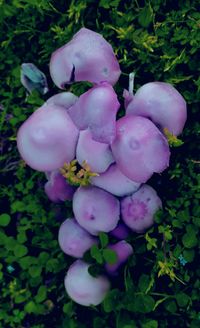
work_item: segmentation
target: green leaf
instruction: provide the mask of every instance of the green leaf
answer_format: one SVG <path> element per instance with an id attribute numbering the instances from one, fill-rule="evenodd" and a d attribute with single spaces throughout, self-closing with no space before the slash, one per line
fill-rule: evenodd
<path id="1" fill-rule="evenodd" d="M 200 221 L 199 217 L 194 217 L 193 220 L 194 225 L 195 225 L 200 228 Z"/>
<path id="2" fill-rule="evenodd" d="M 187 248 L 192 248 L 194 247 L 198 244 L 198 240 L 195 233 L 191 231 L 192 232 L 188 232 L 183 235 L 182 239 L 183 245 Z"/>
<path id="3" fill-rule="evenodd" d="M 189 250 L 184 250 L 183 252 L 183 256 L 187 262 L 191 262 L 189 263 L 193 262 L 195 256 L 195 252 L 194 249 L 187 249 Z"/>
<path id="4" fill-rule="evenodd" d="M 113 0 L 109 1 L 105 0 L 100 0 L 99 5 L 99 7 L 104 7 L 102 8 L 109 9 L 110 7 L 114 7 L 117 8 L 120 2 L 120 0 Z"/>
<path id="5" fill-rule="evenodd" d="M 103 256 L 106 262 L 110 264 L 115 264 L 117 262 L 118 258 L 117 254 L 114 250 L 107 248 L 108 249 L 104 249 L 103 252 Z"/>
<path id="6" fill-rule="evenodd" d="M 105 312 L 109 313 L 115 310 L 116 305 L 118 301 L 119 293 L 120 292 L 116 289 L 114 289 L 110 291 L 106 296 L 103 302 L 103 307 Z"/>
<path id="7" fill-rule="evenodd" d="M 0 215 L 0 226 L 4 226 L 3 227 L 7 226 L 10 222 L 11 218 L 8 214 L 4 213 Z"/>
<path id="8" fill-rule="evenodd" d="M 42 268 L 38 266 L 32 266 L 29 268 L 29 272 L 32 278 L 35 278 L 41 275 Z"/>
<path id="9" fill-rule="evenodd" d="M 5 246 L 7 250 L 13 250 L 15 249 L 17 244 L 16 240 L 12 237 L 7 237 L 5 241 Z"/>
<path id="10" fill-rule="evenodd" d="M 176 219 L 175 218 L 172 222 L 173 227 L 177 228 L 181 228 L 182 227 L 182 223 L 178 220 Z"/>
<path id="11" fill-rule="evenodd" d="M 173 255 L 177 258 L 178 258 L 182 251 L 182 247 L 178 244 L 177 244 L 173 251 Z"/>
<path id="12" fill-rule="evenodd" d="M 125 266 L 124 273 L 124 283 L 126 291 L 132 289 L 133 287 L 133 281 L 132 276 L 129 269 L 128 270 L 128 266 Z"/>
<path id="13" fill-rule="evenodd" d="M 142 274 L 139 279 L 139 289 L 143 292 L 145 292 L 147 289 L 149 285 L 150 280 L 148 275 L 144 274 Z"/>
<path id="14" fill-rule="evenodd" d="M 142 9 L 139 14 L 138 19 L 138 21 L 141 26 L 146 28 L 147 27 L 152 23 L 153 19 L 153 11 L 151 6 L 150 3 L 145 7 L 143 8 Z"/>
<path id="15" fill-rule="evenodd" d="M 38 290 L 37 295 L 35 297 L 36 302 L 39 303 L 43 302 L 46 298 L 47 294 L 47 287 L 43 285 L 44 286 L 40 286 Z"/>
<path id="16" fill-rule="evenodd" d="M 106 233 L 102 232 L 100 232 L 99 235 L 100 240 L 101 244 L 101 247 L 104 248 L 108 245 L 109 241 L 108 235 Z"/>
<path id="17" fill-rule="evenodd" d="M 30 266 L 37 263 L 37 259 L 33 257 L 29 256 L 26 256 L 22 258 L 19 261 L 19 263 L 22 269 L 25 270 L 29 268 L 30 268 Z"/>
<path id="18" fill-rule="evenodd" d="M 43 106 L 44 100 L 40 98 L 40 96 L 39 92 L 35 91 L 32 92 L 32 93 L 28 95 L 27 99 L 27 103 L 36 107 L 40 107 L 42 104 Z"/>
<path id="19" fill-rule="evenodd" d="M 182 292 L 178 293 L 176 296 L 176 300 L 179 306 L 182 307 L 186 307 L 189 302 L 190 299 L 188 295 Z"/>
<path id="20" fill-rule="evenodd" d="M 35 313 L 37 311 L 37 307 L 35 303 L 32 301 L 31 301 L 27 303 L 24 308 L 25 312 L 30 313 Z"/>
<path id="21" fill-rule="evenodd" d="M 22 245 L 18 245 L 14 248 L 14 252 L 15 256 L 20 258 L 21 257 L 25 256 L 28 252 L 28 248 L 26 246 Z"/>
<path id="22" fill-rule="evenodd" d="M 144 295 L 141 297 L 141 301 L 143 303 L 140 303 L 140 301 L 139 300 L 140 305 L 142 314 L 143 313 L 147 313 L 152 311 L 154 307 L 155 303 L 154 299 L 152 299 L 154 298 L 148 295 Z"/>
<path id="23" fill-rule="evenodd" d="M 0 245 L 4 245 L 5 244 L 8 237 L 7 236 L 3 231 L 0 231 Z"/>
<path id="24" fill-rule="evenodd" d="M 103 262 L 103 258 L 101 252 L 98 247 L 97 245 L 93 245 L 90 250 L 91 257 L 95 259 L 97 262 L 97 263 L 102 264 Z"/>
<path id="25" fill-rule="evenodd" d="M 96 317 L 95 317 L 93 321 L 93 328 L 101 328 L 106 326 L 106 323 L 104 318 Z"/>
<path id="26" fill-rule="evenodd" d="M 196 235 L 198 233 L 198 229 L 195 228 L 197 227 L 195 227 L 191 224 L 187 224 L 186 229 L 187 233 L 191 233 Z"/>
<path id="27" fill-rule="evenodd" d="M 152 297 L 148 295 L 137 295 L 139 296 L 134 296 L 136 297 L 132 299 L 131 303 L 127 305 L 128 310 L 133 311 L 131 312 L 148 313 L 152 311 L 153 311 L 155 305 L 155 301 L 154 301 L 153 297 Z"/>
<path id="28" fill-rule="evenodd" d="M 12 203 L 11 208 L 13 213 L 20 212 L 24 212 L 25 208 L 25 203 L 24 205 L 23 201 L 16 200 L 16 201 Z"/>
<path id="29" fill-rule="evenodd" d="M 41 265 L 46 263 L 50 256 L 47 252 L 42 252 L 39 254 L 38 261 Z"/>
<path id="30" fill-rule="evenodd" d="M 171 300 L 173 301 L 169 301 L 165 303 L 165 307 L 169 312 L 174 313 L 177 311 L 177 306 L 175 302 L 176 301 Z"/>
<path id="31" fill-rule="evenodd" d="M 50 258 L 46 263 L 46 270 L 50 272 L 58 272 L 59 270 L 59 262 L 58 260 L 54 258 Z"/>
<path id="32" fill-rule="evenodd" d="M 70 317 L 72 317 L 74 313 L 74 305 L 72 301 L 71 301 L 66 304 L 64 304 L 63 308 L 63 312 L 66 314 Z"/>
<path id="33" fill-rule="evenodd" d="M 27 296 L 25 295 L 20 295 L 20 294 L 16 296 L 15 299 L 15 303 L 17 304 L 24 303 L 26 300 Z"/>
<path id="34" fill-rule="evenodd" d="M 142 324 L 142 328 L 158 328 L 158 322 L 155 320 L 150 320 Z"/>
<path id="35" fill-rule="evenodd" d="M 159 233 L 163 233 L 166 241 L 168 241 L 172 239 L 173 238 L 172 234 L 172 230 L 170 226 L 171 225 L 166 225 L 168 226 L 159 226 L 158 229 Z"/>
<path id="36" fill-rule="evenodd" d="M 22 244 L 27 241 L 26 232 L 22 231 L 24 232 L 20 232 L 17 236 L 17 241 Z"/>

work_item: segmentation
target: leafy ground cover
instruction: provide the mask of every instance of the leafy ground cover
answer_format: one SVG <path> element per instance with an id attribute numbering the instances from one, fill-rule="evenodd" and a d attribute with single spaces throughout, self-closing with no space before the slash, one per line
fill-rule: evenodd
<path id="1" fill-rule="evenodd" d="M 46 327 L 93 328 L 128 328 L 187 327 L 194 328 L 200 326 L 199 290 L 200 286 L 199 245 L 200 211 L 199 204 L 200 193 L 199 186 L 199 150 L 198 139 L 200 128 L 198 116 L 200 93 L 199 62 L 200 26 L 199 1 L 168 1 L 154 0 L 149 2 L 139 1 L 102 0 L 98 2 L 93 0 L 78 1 L 12 0 L 8 1 L 0 0 L 0 40 L 1 44 L 0 63 L 1 78 L 0 85 L 0 156 L 1 162 L 0 213 L 0 328 L 41 328 Z M 63 281 L 65 273 L 72 260 L 61 252 L 58 246 L 57 235 L 59 225 L 66 217 L 71 215 L 71 203 L 66 203 L 57 205 L 50 203 L 44 193 L 43 186 L 45 179 L 44 175 L 36 172 L 25 166 L 16 149 L 16 131 L 24 120 L 46 99 L 58 91 L 49 78 L 48 65 L 51 53 L 70 39 L 83 25 L 102 34 L 112 44 L 121 65 L 122 75 L 116 87 L 117 93 L 122 95 L 122 91 L 128 84 L 128 73 L 136 71 L 135 89 L 146 82 L 157 80 L 172 83 L 184 97 L 188 104 L 188 120 L 182 136 L 183 145 L 172 149 L 170 168 L 161 176 L 154 176 L 149 182 L 158 192 L 164 203 L 164 211 L 157 216 L 155 226 L 144 234 L 132 234 L 129 241 L 134 249 L 134 254 L 125 268 L 113 282 L 111 291 L 101 306 L 89 308 L 81 307 L 70 301 L 63 287 Z M 49 81 L 50 92 L 43 97 L 34 93 L 26 99 L 26 93 L 20 82 L 20 66 L 22 62 L 32 62 L 45 72 Z M 68 89 L 78 95 L 88 88 L 88 83 L 77 83 Z M 98 263 L 98 254 L 93 254 L 94 264 Z"/>

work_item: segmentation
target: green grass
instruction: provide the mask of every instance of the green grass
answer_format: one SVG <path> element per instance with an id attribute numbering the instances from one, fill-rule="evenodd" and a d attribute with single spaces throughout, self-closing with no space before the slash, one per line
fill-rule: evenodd
<path id="1" fill-rule="evenodd" d="M 189 328 L 198 328 L 200 324 L 200 303 L 199 230 L 200 226 L 199 153 L 198 139 L 200 128 L 198 116 L 200 93 L 199 62 L 200 26 L 200 10 L 199 1 L 169 1 L 157 0 L 148 1 L 92 0 L 57 1 L 33 0 L 0 0 L 0 42 L 1 46 L 0 59 L 0 102 L 3 108 L 0 112 L 0 172 L 1 176 L 0 199 L 0 297 L 0 328 L 55 328 L 164 328 L 168 327 Z M 132 234 L 130 241 L 134 249 L 134 255 L 118 278 L 113 279 L 112 290 L 102 305 L 91 308 L 84 308 L 70 301 L 64 289 L 63 282 L 65 272 L 73 260 L 62 253 L 58 246 L 57 234 L 60 223 L 71 213 L 71 203 L 56 205 L 49 202 L 44 193 L 43 186 L 45 179 L 44 175 L 36 172 L 24 165 L 19 156 L 16 145 L 16 132 L 23 121 L 48 97 L 58 91 L 50 79 L 48 66 L 51 54 L 56 49 L 68 41 L 83 26 L 90 28 L 102 34 L 112 45 L 119 60 L 122 73 L 116 89 L 122 104 L 122 90 L 128 86 L 128 73 L 136 71 L 135 89 L 146 82 L 157 80 L 172 83 L 185 98 L 188 104 L 188 120 L 181 138 L 184 144 L 178 148 L 173 148 L 169 170 L 160 176 L 153 177 L 150 182 L 158 192 L 164 202 L 164 211 L 156 217 L 157 224 L 145 234 L 140 235 Z M 50 90 L 43 98 L 35 94 L 26 99 L 26 94 L 19 77 L 21 62 L 32 62 L 47 74 Z M 77 83 L 69 88 L 78 95 L 87 88 L 87 84 Z"/>

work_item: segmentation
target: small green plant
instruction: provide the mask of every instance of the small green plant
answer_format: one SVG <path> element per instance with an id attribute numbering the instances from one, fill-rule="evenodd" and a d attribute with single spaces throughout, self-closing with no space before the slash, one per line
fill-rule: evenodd
<path id="1" fill-rule="evenodd" d="M 107 247 L 109 240 L 108 235 L 102 232 L 99 234 L 100 246 L 99 248 L 97 245 L 93 245 L 91 248 L 90 253 L 91 257 L 99 264 L 107 263 L 111 264 L 115 264 L 117 260 L 117 255 L 115 251 Z"/>
<path id="2" fill-rule="evenodd" d="M 167 139 L 170 146 L 173 147 L 178 147 L 182 145 L 183 145 L 183 141 L 182 140 L 177 138 L 176 136 L 169 132 L 170 131 L 166 128 L 164 128 L 164 133 Z"/>
<path id="3" fill-rule="evenodd" d="M 157 240 L 156 238 L 152 238 L 150 235 L 151 232 L 153 232 L 153 229 L 149 229 L 151 230 L 145 233 L 145 238 L 147 242 L 147 250 L 152 250 L 153 248 L 157 248 Z"/>
<path id="4" fill-rule="evenodd" d="M 176 266 L 177 265 L 170 260 L 170 261 L 165 260 L 164 262 L 160 261 L 158 261 L 158 265 L 159 269 L 158 276 L 159 277 L 163 275 L 168 275 L 172 281 L 177 280 L 183 284 L 185 284 L 181 279 L 177 277 L 174 271 L 174 269 Z"/>

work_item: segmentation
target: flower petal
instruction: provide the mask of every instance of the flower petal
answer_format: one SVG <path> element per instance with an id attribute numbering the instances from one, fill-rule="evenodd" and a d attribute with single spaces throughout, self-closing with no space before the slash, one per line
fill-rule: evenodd
<path id="1" fill-rule="evenodd" d="M 187 117 L 187 112 L 186 103 L 184 99 L 178 91 L 171 85 L 167 83 L 161 82 L 151 82 L 146 84 L 139 88 L 134 97 L 132 101 L 129 102 L 126 113 L 136 115 L 143 116 L 149 118 L 156 124 L 163 129 L 166 128 L 174 135 L 179 135 L 182 131 L 186 121 Z"/>
<path id="2" fill-rule="evenodd" d="M 75 81 L 88 81 L 94 83 L 99 83 L 103 81 L 106 81 L 112 85 L 116 83 L 120 75 L 120 68 L 111 46 L 101 35 L 91 30 L 85 28 L 81 28 L 68 43 L 57 50 L 53 53 L 50 62 L 50 72 L 53 82 L 60 88 L 64 88 L 66 84 L 72 83 Z"/>
<path id="3" fill-rule="evenodd" d="M 104 143 L 110 143 L 114 140 L 116 133 L 116 115 L 118 110 L 120 106 L 117 96 L 113 88 L 107 83 L 102 83 L 92 88 L 79 97 L 78 101 L 70 109 L 69 107 L 68 113 L 73 121 L 81 131 L 89 128 L 90 132 L 91 130 L 92 138 L 96 141 Z"/>

